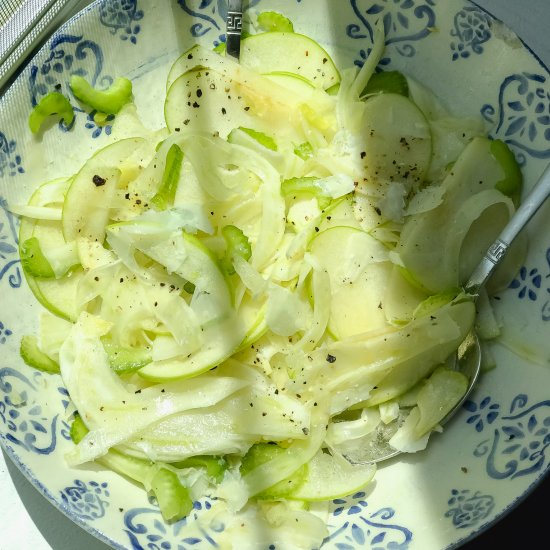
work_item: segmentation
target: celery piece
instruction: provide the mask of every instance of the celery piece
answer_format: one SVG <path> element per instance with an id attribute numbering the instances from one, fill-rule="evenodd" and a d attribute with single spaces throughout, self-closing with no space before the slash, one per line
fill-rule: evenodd
<path id="1" fill-rule="evenodd" d="M 176 521 L 187 516 L 193 508 L 193 502 L 189 495 L 188 490 L 180 482 L 176 473 L 166 468 L 160 468 L 151 481 L 151 488 L 155 495 L 163 517 L 167 522 Z"/>
<path id="2" fill-rule="evenodd" d="M 70 81 L 70 86 L 76 98 L 87 105 L 100 112 L 108 114 L 116 114 L 126 103 L 130 102 L 132 94 L 132 85 L 131 81 L 123 77 L 117 78 L 111 86 L 106 90 L 97 90 L 82 77 L 78 75 L 72 75 Z"/>
<path id="3" fill-rule="evenodd" d="M 222 228 L 222 235 L 226 244 L 226 253 L 221 263 L 225 271 L 230 275 L 235 273 L 233 266 L 233 258 L 238 255 L 248 261 L 250 259 L 252 252 L 250 243 L 246 235 L 242 231 L 241 229 L 233 225 L 227 225 Z"/>
<path id="4" fill-rule="evenodd" d="M 304 142 L 294 148 L 294 153 L 299 157 L 304 160 L 306 160 L 312 157 L 313 155 L 313 148 L 310 142 Z"/>
<path id="5" fill-rule="evenodd" d="M 288 18 L 277 12 L 269 11 L 259 13 L 257 20 L 259 27 L 263 30 L 269 32 L 294 32 L 294 28 L 292 22 Z"/>
<path id="6" fill-rule="evenodd" d="M 158 210 L 164 210 L 173 205 L 178 185 L 183 159 L 183 152 L 177 144 L 173 144 L 168 151 L 166 158 L 166 162 L 160 187 L 158 191 L 150 201 Z"/>
<path id="7" fill-rule="evenodd" d="M 406 77 L 398 71 L 382 71 L 372 75 L 361 95 L 370 95 L 380 93 L 393 93 L 409 97 L 409 89 Z"/>
<path id="8" fill-rule="evenodd" d="M 36 237 L 31 237 L 23 242 L 20 247 L 21 263 L 23 268 L 26 273 L 34 277 L 43 278 L 55 278 L 55 273 L 49 262 L 42 252 L 39 241 Z"/>
<path id="9" fill-rule="evenodd" d="M 60 373 L 60 366 L 54 361 L 39 348 L 36 336 L 31 335 L 27 335 L 22 337 L 20 345 L 20 354 L 25 363 L 29 366 L 41 371 L 52 373 Z"/>
<path id="10" fill-rule="evenodd" d="M 172 463 L 172 466 L 180 469 L 191 468 L 198 468 L 205 469 L 208 477 L 213 478 L 217 483 L 221 482 L 227 469 L 227 463 L 222 457 L 210 456 L 193 456 L 195 457 L 190 457 L 180 462 Z"/>
<path id="11" fill-rule="evenodd" d="M 128 374 L 136 371 L 148 364 L 152 361 L 150 352 L 146 349 L 121 347 L 109 341 L 103 341 L 103 346 L 108 356 L 109 363 L 112 370 L 118 374 Z"/>
<path id="12" fill-rule="evenodd" d="M 304 177 L 295 177 L 283 181 L 281 185 L 281 192 L 283 196 L 288 196 L 299 193 L 308 193 L 316 196 L 320 193 L 320 189 L 317 184 L 318 177 L 309 176 Z"/>
<path id="13" fill-rule="evenodd" d="M 187 516 L 192 509 L 193 503 L 186 488 L 181 483 L 176 473 L 162 463 L 134 457 L 112 449 L 95 461 L 100 464 L 143 485 L 149 485 L 158 502 L 162 516 L 168 522 L 177 521 Z M 78 413 L 76 413 L 69 433 L 74 443 L 78 444 L 88 432 L 87 427 Z"/>
<path id="14" fill-rule="evenodd" d="M 505 178 L 501 180 L 494 186 L 498 191 L 511 198 L 516 208 L 520 202 L 523 183 L 523 176 L 520 167 L 517 162 L 515 156 L 506 143 L 500 140 L 492 140 L 490 148 L 491 154 L 495 157 L 501 166 L 505 174 Z"/>
<path id="15" fill-rule="evenodd" d="M 259 443 L 252 446 L 242 460 L 240 471 L 243 476 L 260 466 L 287 452 L 287 450 L 275 444 L 265 443 Z M 257 497 L 261 499 L 272 499 L 283 498 L 289 495 L 295 490 L 302 485 L 307 477 L 308 469 L 307 464 L 303 464 L 290 476 L 276 483 L 267 489 L 258 494 Z"/>
<path id="16" fill-rule="evenodd" d="M 29 127 L 32 133 L 37 133 L 47 118 L 55 115 L 60 117 L 68 127 L 71 125 L 75 117 L 73 109 L 69 101 L 65 96 L 58 92 L 51 92 L 42 98 L 38 104 L 33 109 L 30 114 L 28 121 Z"/>
<path id="17" fill-rule="evenodd" d="M 245 133 L 251 137 L 255 140 L 261 145 L 268 149 L 273 151 L 277 151 L 277 145 L 273 138 L 269 136 L 262 132 L 257 131 L 249 128 L 244 127 L 240 127 L 236 129 Z M 233 142 L 233 137 L 232 135 L 235 130 L 232 130 L 228 136 L 227 140 L 231 143 Z"/>
<path id="18" fill-rule="evenodd" d="M 89 431 L 83 421 L 79 414 L 75 414 L 74 419 L 71 425 L 70 432 L 70 436 L 73 443 L 78 444 L 85 436 Z"/>
<path id="19" fill-rule="evenodd" d="M 313 195 L 317 200 L 318 205 L 321 210 L 325 210 L 331 202 L 331 198 L 323 195 L 321 189 L 317 184 L 318 178 L 309 176 L 301 177 L 291 178 L 282 182 L 281 187 L 281 192 L 283 196 L 287 197 L 291 195 L 295 195 L 304 193 Z"/>

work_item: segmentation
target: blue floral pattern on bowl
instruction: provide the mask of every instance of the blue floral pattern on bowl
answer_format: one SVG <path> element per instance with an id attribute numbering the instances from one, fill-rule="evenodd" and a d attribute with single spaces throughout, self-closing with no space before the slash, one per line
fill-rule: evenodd
<path id="1" fill-rule="evenodd" d="M 411 530 L 395 521 L 395 510 L 389 507 L 370 511 L 365 492 L 359 491 L 350 497 L 333 500 L 329 521 L 330 535 L 325 539 L 324 544 L 331 543 L 339 550 L 351 550 L 366 547 L 381 550 L 406 550 L 412 539 L 413 534 Z M 341 519 L 338 523 L 331 521 L 336 518 Z"/>
<path id="2" fill-rule="evenodd" d="M 76 478 L 71 486 L 69 486 L 60 492 L 62 502 L 75 516 L 83 520 L 87 520 L 92 521 L 101 518 L 105 515 L 109 502 L 110 494 L 107 482 L 99 482 L 93 481 L 85 482 Z"/>
<path id="3" fill-rule="evenodd" d="M 14 289 L 20 287 L 22 283 L 22 275 L 18 247 L 18 218 L 8 210 L 7 201 L 0 196 L 0 283 L 6 278 L 10 287 Z"/>
<path id="4" fill-rule="evenodd" d="M 550 321 L 550 247 L 546 252 L 546 267 L 544 268 L 522 266 L 517 275 L 512 281 L 509 286 L 510 291 L 514 291 L 520 300 L 527 300 L 534 303 L 540 307 L 540 314 L 541 320 L 545 322 Z"/>
<path id="5" fill-rule="evenodd" d="M 130 541 L 132 550 L 147 550 L 151 548 L 187 550 L 194 548 L 221 548 L 216 541 L 219 534 L 225 530 L 225 525 L 221 522 L 212 522 L 206 529 L 198 521 L 200 511 L 211 509 L 212 503 L 207 499 L 202 499 L 193 503 L 193 510 L 189 516 L 171 525 L 164 523 L 158 507 L 151 507 L 133 508 L 124 514 L 125 531 Z M 190 525 L 194 526 L 192 532 L 186 532 L 186 527 Z M 177 541 L 177 546 L 172 547 L 172 541 Z M 150 498 L 150 504 L 154 505 L 154 501 Z"/>
<path id="6" fill-rule="evenodd" d="M 4 133 L 0 131 L 0 177 L 6 176 L 13 177 L 19 174 L 25 173 L 21 156 L 17 151 L 17 142 L 13 139 L 9 139 Z"/>
<path id="7" fill-rule="evenodd" d="M 367 42 L 372 45 L 374 38 L 374 21 L 381 21 L 386 38 L 386 45 L 394 45 L 396 53 L 405 57 L 415 56 L 416 50 L 414 43 L 429 36 L 436 24 L 436 16 L 433 8 L 435 4 L 433 0 L 383 0 L 376 2 L 361 0 L 351 0 L 350 3 L 357 21 L 349 24 L 346 29 L 347 35 L 351 38 Z M 355 63 L 361 66 L 371 51 L 371 47 L 359 49 L 359 59 Z M 380 62 L 381 66 L 388 65 L 392 60 L 388 51 Z M 400 9 L 396 12 L 395 7 L 396 3 Z"/>
<path id="8" fill-rule="evenodd" d="M 445 514 L 446 517 L 451 517 L 453 524 L 456 528 L 463 529 L 471 527 L 476 525 L 489 516 L 494 508 L 494 498 L 479 491 L 472 492 L 470 489 L 452 489 L 450 498 L 447 503 L 449 508 Z"/>
<path id="9" fill-rule="evenodd" d="M 127 41 L 132 44 L 137 44 L 137 38 L 141 30 L 141 25 L 139 22 L 144 18 L 144 11 L 138 8 L 138 0 L 116 0 L 114 1 L 103 1 L 99 7 L 99 17 L 101 24 L 108 28 L 113 35 L 118 35 L 122 41 Z"/>
<path id="10" fill-rule="evenodd" d="M 520 164 L 525 164 L 526 160 L 525 154 L 535 158 L 546 159 L 550 158 L 550 92 L 548 86 L 548 76 L 524 72 L 513 74 L 505 78 L 500 86 L 497 105 L 485 104 L 481 110 L 483 117 L 494 126 L 491 133 L 494 138 L 502 139 L 516 151 Z"/>
<path id="11" fill-rule="evenodd" d="M 479 404 L 469 400 L 463 406 L 471 414 L 466 421 L 475 426 L 476 431 L 488 436 L 477 444 L 473 452 L 474 456 L 485 459 L 486 472 L 493 479 L 515 478 L 539 473 L 547 467 L 550 442 L 550 400 L 543 400 L 530 405 L 526 394 L 518 394 L 512 401 L 507 415 L 503 415 L 500 404 L 492 403 L 489 397 L 483 398 Z"/>
<path id="12" fill-rule="evenodd" d="M 467 59 L 472 54 L 479 54 L 483 53 L 483 44 L 490 40 L 492 35 L 491 30 L 491 17 L 485 12 L 476 6 L 467 6 L 462 9 L 455 15 L 451 35 L 453 39 L 451 42 L 452 60 Z"/>
<path id="13" fill-rule="evenodd" d="M 49 455 L 55 451 L 59 435 L 65 439 L 70 440 L 69 425 L 57 414 L 49 416 L 42 405 L 36 401 L 36 395 L 41 384 L 42 374 L 38 372 L 34 373 L 33 380 L 14 369 L 7 367 L 0 369 L 0 390 L 3 394 L 0 404 L 0 424 L 5 426 L 5 436 L 6 441 L 28 452 L 44 455 Z M 67 396 L 65 388 L 59 388 L 58 392 L 65 396 Z M 65 400 L 64 404 L 69 402 Z"/>

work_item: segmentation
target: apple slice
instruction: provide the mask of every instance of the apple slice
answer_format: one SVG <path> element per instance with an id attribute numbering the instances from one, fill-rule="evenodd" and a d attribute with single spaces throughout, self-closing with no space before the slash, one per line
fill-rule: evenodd
<path id="1" fill-rule="evenodd" d="M 325 49 L 312 39 L 299 33 L 287 32 L 268 32 L 246 37 L 241 44 L 241 50 L 240 63 L 245 66 L 261 74 L 276 72 L 294 73 L 310 81 L 317 88 L 326 89 L 340 82 L 340 75 L 332 59 Z"/>
<path id="2" fill-rule="evenodd" d="M 357 228 L 343 226 L 330 228 L 316 236 L 310 244 L 310 252 L 327 271 L 330 277 L 331 297 L 329 328 L 331 334 L 340 339 L 385 326 L 386 320 L 382 302 L 391 267 L 385 247 L 367 233 Z M 323 298 L 314 296 L 314 300 Z"/>

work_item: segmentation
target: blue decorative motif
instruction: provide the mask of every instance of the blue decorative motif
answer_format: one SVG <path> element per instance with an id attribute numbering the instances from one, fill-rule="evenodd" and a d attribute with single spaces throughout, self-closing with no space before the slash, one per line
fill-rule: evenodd
<path id="1" fill-rule="evenodd" d="M 390 521 L 395 515 L 395 511 L 391 508 L 383 508 L 373 512 L 367 511 L 368 505 L 365 492 L 360 491 L 348 498 L 340 498 L 332 501 L 331 517 L 336 518 L 344 514 L 349 518 L 343 524 L 339 521 L 336 529 L 329 516 L 328 526 L 330 534 L 323 542 L 324 545 L 330 541 L 340 550 L 352 550 L 358 547 L 363 548 L 370 548 L 378 550 L 406 550 L 412 539 L 412 532 L 406 528 Z"/>
<path id="2" fill-rule="evenodd" d="M 376 21 L 382 21 L 387 45 L 394 44 L 397 52 L 404 57 L 413 57 L 416 52 L 413 42 L 423 39 L 429 36 L 435 26 L 436 18 L 433 8 L 435 4 L 434 0 L 379 0 L 375 3 L 370 0 L 351 0 L 351 6 L 359 22 L 348 25 L 346 31 L 349 37 L 355 39 L 369 39 L 372 44 L 374 40 L 374 26 Z M 355 63 L 361 66 L 370 53 L 370 49 L 361 49 L 359 53 L 360 59 Z M 386 57 L 381 60 L 380 65 L 387 65 L 391 60 Z"/>
<path id="3" fill-rule="evenodd" d="M 11 336 L 13 334 L 11 330 L 9 329 L 0 321 L 0 344 L 5 344 L 7 340 L 7 338 Z"/>
<path id="4" fill-rule="evenodd" d="M 0 387 L 3 397 L 0 401 L 0 422 L 6 426 L 5 440 L 27 451 L 43 455 L 52 453 L 56 447 L 59 427 L 61 437 L 69 439 L 68 426 L 65 422 L 58 422 L 58 414 L 50 418 L 43 413 L 41 405 L 36 404 L 30 399 L 30 395 L 39 393 L 38 388 L 42 374 L 38 372 L 35 373 L 36 382 L 32 382 L 20 372 L 10 368 L 2 368 L 0 372 Z"/>
<path id="5" fill-rule="evenodd" d="M 25 172 L 24 168 L 22 165 L 22 160 L 21 156 L 17 151 L 17 144 L 16 140 L 8 139 L 4 133 L 0 132 L 0 177 L 8 176 L 12 177 Z"/>
<path id="6" fill-rule="evenodd" d="M 478 406 L 475 402 L 468 400 L 466 401 L 463 406 L 466 410 L 473 414 L 467 418 L 466 422 L 475 426 L 476 431 L 480 432 L 483 431 L 484 427 L 493 423 L 499 416 L 500 405 L 496 403 L 492 403 L 490 397 L 485 397 Z"/>
<path id="7" fill-rule="evenodd" d="M 509 409 L 510 414 L 506 416 L 500 414 L 500 406 L 496 404 L 490 404 L 490 398 L 486 397 L 477 405 L 471 401 L 467 401 L 464 405 L 466 409 L 474 414 L 467 419 L 467 423 L 473 424 L 478 432 L 482 433 L 489 424 L 496 424 L 489 438 L 482 440 L 476 447 L 474 451 L 475 457 L 486 457 L 486 470 L 489 476 L 495 479 L 514 478 L 534 473 L 542 470 L 546 462 L 547 449 L 550 445 L 550 400 L 542 401 L 528 406 L 528 399 L 526 395 L 520 394 L 513 399 Z"/>
<path id="8" fill-rule="evenodd" d="M 471 53 L 480 54 L 484 51 L 482 45 L 492 37 L 490 29 L 491 17 L 481 9 L 475 6 L 466 6 L 455 15 L 454 20 L 454 27 L 451 32 L 451 36 L 457 38 L 451 42 L 452 60 L 465 59 L 469 57 Z"/>
<path id="9" fill-rule="evenodd" d="M 79 480 L 75 480 L 74 485 L 67 487 L 61 491 L 61 500 L 64 505 L 71 513 L 84 520 L 95 520 L 104 516 L 109 505 L 108 499 L 110 495 L 107 482 L 98 483 L 94 481 L 86 482 Z"/>
<path id="10" fill-rule="evenodd" d="M 32 107 L 36 105 L 42 97 L 53 91 L 57 91 L 72 99 L 73 97 L 69 84 L 70 76 L 75 74 L 84 77 L 95 87 L 107 87 L 114 81 L 110 75 L 102 75 L 103 65 L 103 51 L 98 44 L 90 40 L 84 39 L 83 35 L 60 34 L 55 36 L 50 43 L 50 52 L 46 59 L 40 66 L 34 65 L 30 68 L 29 87 Z M 72 105 L 76 115 L 71 125 L 67 125 L 61 120 L 58 125 L 59 129 L 66 132 L 72 129 L 76 123 L 79 113 L 86 114 L 85 128 L 92 130 L 92 137 L 97 139 L 103 132 L 110 133 L 110 129 L 114 116 L 110 115 L 108 119 L 109 132 L 107 132 L 107 126 L 98 124 L 94 121 L 95 110 L 87 114 L 73 98 Z"/>
<path id="11" fill-rule="evenodd" d="M 212 505 L 208 499 L 203 500 L 194 502 L 193 511 L 189 516 L 170 525 L 165 523 L 158 508 L 135 508 L 126 512 L 124 517 L 125 531 L 129 538 L 133 550 L 142 550 L 157 549 L 170 550 L 175 547 L 179 550 L 189 550 L 193 548 L 220 548 L 216 540 L 216 535 L 225 530 L 225 525 L 220 522 L 212 522 L 206 529 L 197 522 L 198 514 L 201 510 L 209 510 Z M 195 527 L 192 536 L 186 527 L 191 524 Z M 171 546 L 174 540 L 178 541 L 177 546 Z M 155 502 L 150 498 L 151 503 Z"/>
<path id="12" fill-rule="evenodd" d="M 99 7 L 100 22 L 109 29 L 113 35 L 119 34 L 121 40 L 130 42 L 135 45 L 137 42 L 137 36 L 141 30 L 141 25 L 137 22 L 142 20 L 144 16 L 143 10 L 138 9 L 137 0 L 105 0 Z"/>
<path id="13" fill-rule="evenodd" d="M 451 497 L 448 501 L 449 508 L 445 515 L 447 517 L 451 517 L 455 527 L 460 528 L 466 528 L 474 526 L 484 519 L 488 517 L 494 507 L 494 497 L 487 495 L 483 495 L 480 491 L 476 491 L 473 495 L 469 489 L 461 490 L 453 489 L 451 492 Z"/>
<path id="14" fill-rule="evenodd" d="M 518 299 L 527 299 L 533 302 L 542 302 L 541 309 L 541 317 L 543 321 L 550 321 L 550 248 L 546 250 L 547 272 L 543 273 L 536 267 L 528 269 L 524 265 L 520 270 L 517 276 L 509 285 L 509 289 L 516 291 Z"/>
<path id="15" fill-rule="evenodd" d="M 112 130 L 112 124 L 116 116 L 112 114 L 106 116 L 104 122 L 99 123 L 96 119 L 97 112 L 98 111 L 94 110 L 87 114 L 87 121 L 84 127 L 92 132 L 92 138 L 98 138 L 104 131 L 106 135 L 110 135 Z"/>
<path id="16" fill-rule="evenodd" d="M 494 126 L 490 133 L 492 137 L 501 139 L 511 146 L 517 153 L 518 160 L 522 165 L 526 163 L 525 154 L 541 159 L 550 158 L 550 92 L 547 77 L 540 74 L 523 73 L 507 76 L 500 86 L 498 98 L 498 107 L 486 103 L 481 110 L 482 116 Z"/>
<path id="17" fill-rule="evenodd" d="M 22 275 L 20 267 L 20 260 L 18 250 L 18 219 L 8 210 L 6 200 L 0 197 L 0 282 L 7 274 L 7 279 L 11 288 L 19 288 L 22 283 Z"/>

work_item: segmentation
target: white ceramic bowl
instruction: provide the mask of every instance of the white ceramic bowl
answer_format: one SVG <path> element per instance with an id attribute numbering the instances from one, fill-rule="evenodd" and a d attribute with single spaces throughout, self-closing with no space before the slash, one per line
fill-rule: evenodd
<path id="1" fill-rule="evenodd" d="M 161 126 L 165 76 L 172 61 L 195 40 L 211 46 L 224 38 L 225 2 L 210 0 L 106 0 L 92 5 L 62 28 L 42 49 L 0 102 L 0 421 L 0 439 L 5 451 L 39 491 L 77 524 L 115 548 L 215 548 L 224 526 L 201 523 L 201 513 L 211 505 L 208 501 L 197 502 L 191 517 L 170 527 L 163 523 L 159 512 L 142 491 L 115 474 L 95 466 L 70 470 L 62 459 L 71 444 L 68 432 L 69 399 L 59 377 L 42 374 L 25 366 L 18 354 L 19 339 L 36 328 L 39 308 L 24 280 L 17 251 L 17 218 L 10 213 L 7 205 L 25 199 L 36 184 L 58 176 L 73 173 L 110 132 L 110 125 L 98 127 L 89 112 L 78 111 L 71 131 L 60 124 L 49 129 L 40 141 L 31 136 L 25 123 L 31 107 L 58 83 L 67 92 L 69 75 L 78 71 L 98 85 L 122 74 L 133 79 L 137 107 L 148 126 Z M 426 452 L 389 461 L 380 467 L 375 482 L 367 490 L 332 502 L 327 519 L 329 535 L 322 549 L 441 549 L 456 546 L 490 526 L 542 479 L 549 467 L 550 423 L 550 346 L 550 211 L 547 205 L 529 228 L 530 244 L 528 258 L 510 287 L 494 299 L 495 310 L 503 325 L 502 337 L 493 350 L 499 366 L 485 376 L 454 421 L 441 434 L 433 438 Z M 428 84 L 456 114 L 484 116 L 491 136 L 507 141 L 522 165 L 528 189 L 550 159 L 550 74 L 532 53 L 514 36 L 482 9 L 466 1 L 404 0 L 360 1 L 276 0 L 272 2 L 250 0 L 249 8 L 281 10 L 293 20 L 296 28 L 324 44 L 340 66 L 363 62 L 371 46 L 374 19 L 383 18 L 387 35 L 387 49 L 382 62 L 384 68 L 397 68 Z"/>

